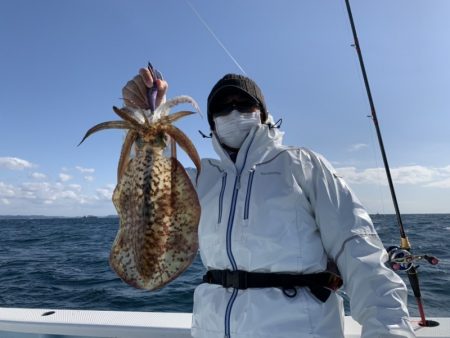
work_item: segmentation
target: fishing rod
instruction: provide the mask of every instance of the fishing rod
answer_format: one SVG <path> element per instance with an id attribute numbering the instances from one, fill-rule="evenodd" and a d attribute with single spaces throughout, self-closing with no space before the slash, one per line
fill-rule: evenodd
<path id="1" fill-rule="evenodd" d="M 400 248 L 396 247 L 392 247 L 388 249 L 392 268 L 396 270 L 406 270 L 410 284 L 416 299 L 421 319 L 418 325 L 425 326 L 436 326 L 440 323 L 426 319 L 421 296 L 419 281 L 417 270 L 413 263 L 419 257 L 425 259 L 430 263 L 434 265 L 439 261 L 434 257 L 425 255 L 421 256 L 415 256 L 411 255 L 411 246 L 405 232 L 398 204 L 392 179 L 388 162 L 378 121 L 374 103 L 371 92 L 361 50 L 359 43 L 351 9 L 349 0 L 345 0 L 347 10 L 353 35 L 354 42 L 354 46 L 357 52 L 371 111 L 371 117 L 374 123 L 386 173 L 393 203 L 395 209 L 396 217 L 400 232 Z"/>

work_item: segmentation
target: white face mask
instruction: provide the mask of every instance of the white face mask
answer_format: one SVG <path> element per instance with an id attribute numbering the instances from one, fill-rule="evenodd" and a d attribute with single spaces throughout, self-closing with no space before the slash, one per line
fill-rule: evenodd
<path id="1" fill-rule="evenodd" d="M 261 124 L 260 111 L 249 112 L 241 113 L 237 110 L 233 110 L 228 114 L 224 116 L 219 116 L 214 118 L 215 126 L 217 135 L 221 143 L 222 143 L 229 147 L 239 149 L 250 131 L 254 126 Z"/>

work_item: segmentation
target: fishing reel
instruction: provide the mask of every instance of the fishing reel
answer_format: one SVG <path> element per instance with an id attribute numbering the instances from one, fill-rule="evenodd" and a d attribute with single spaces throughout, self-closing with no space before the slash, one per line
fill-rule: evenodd
<path id="1" fill-rule="evenodd" d="M 389 257 L 388 263 L 391 268 L 395 271 L 409 271 L 416 261 L 424 260 L 433 265 L 438 265 L 439 261 L 436 257 L 424 254 L 425 255 L 413 255 L 407 250 L 397 246 L 391 246 L 386 249 Z"/>

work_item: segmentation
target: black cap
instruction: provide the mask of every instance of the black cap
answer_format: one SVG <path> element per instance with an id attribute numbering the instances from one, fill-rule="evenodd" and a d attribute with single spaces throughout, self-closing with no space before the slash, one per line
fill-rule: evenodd
<path id="1" fill-rule="evenodd" d="M 208 120 L 211 130 L 214 130 L 214 122 L 212 114 L 210 109 L 214 103 L 215 100 L 224 96 L 222 94 L 228 94 L 230 90 L 232 91 L 236 90 L 244 93 L 250 96 L 258 102 L 260 106 L 261 115 L 261 119 L 263 123 L 267 120 L 267 111 L 265 102 L 264 97 L 261 90 L 255 82 L 251 79 L 245 76 L 237 74 L 227 74 L 215 84 L 210 93 L 208 97 L 207 106 L 207 112 Z M 220 93 L 221 95 L 217 95 Z"/>

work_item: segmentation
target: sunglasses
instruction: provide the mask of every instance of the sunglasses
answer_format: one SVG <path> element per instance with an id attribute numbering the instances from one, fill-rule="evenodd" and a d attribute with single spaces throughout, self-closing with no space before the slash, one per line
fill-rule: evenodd
<path id="1" fill-rule="evenodd" d="M 259 103 L 256 100 L 244 98 L 240 98 L 238 99 L 234 99 L 229 101 L 218 103 L 211 107 L 211 112 L 214 117 L 223 116 L 228 115 L 231 111 L 236 110 L 243 113 L 252 112 L 259 107 Z"/>

